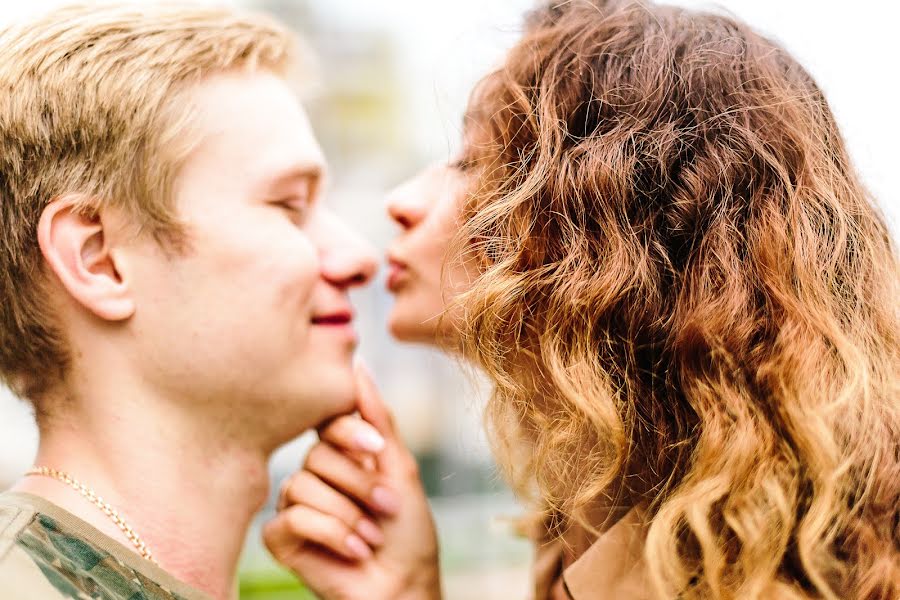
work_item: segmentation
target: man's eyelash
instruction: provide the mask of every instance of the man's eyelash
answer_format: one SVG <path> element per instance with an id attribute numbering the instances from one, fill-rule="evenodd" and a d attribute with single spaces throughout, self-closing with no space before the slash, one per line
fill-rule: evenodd
<path id="1" fill-rule="evenodd" d="M 309 199 L 305 198 L 288 198 L 275 203 L 289 209 L 298 211 L 305 210 L 309 208 L 310 203 Z"/>

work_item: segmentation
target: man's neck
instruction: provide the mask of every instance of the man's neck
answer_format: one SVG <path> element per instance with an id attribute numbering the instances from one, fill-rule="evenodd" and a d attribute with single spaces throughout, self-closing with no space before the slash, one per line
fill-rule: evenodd
<path id="1" fill-rule="evenodd" d="M 268 495 L 267 453 L 196 432 L 196 420 L 157 409 L 149 415 L 146 407 L 119 397 L 110 402 L 103 411 L 95 402 L 91 409 L 41 427 L 41 440 L 35 464 L 64 471 L 92 489 L 119 512 L 150 549 L 161 567 L 182 581 L 220 600 L 234 598 L 237 563 L 250 521 Z M 24 479 L 13 489 L 39 495 L 64 508 L 130 548 L 135 547 L 106 514 L 67 484 L 45 477 L 33 476 Z"/>

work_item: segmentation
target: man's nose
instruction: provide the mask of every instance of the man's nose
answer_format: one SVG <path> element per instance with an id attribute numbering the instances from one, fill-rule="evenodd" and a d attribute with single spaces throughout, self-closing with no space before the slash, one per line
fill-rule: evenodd
<path id="1" fill-rule="evenodd" d="M 371 281 L 378 269 L 378 255 L 373 247 L 334 215 L 328 214 L 323 216 L 325 226 L 321 232 L 321 269 L 324 278 L 335 286 L 345 289 L 365 285 Z"/>

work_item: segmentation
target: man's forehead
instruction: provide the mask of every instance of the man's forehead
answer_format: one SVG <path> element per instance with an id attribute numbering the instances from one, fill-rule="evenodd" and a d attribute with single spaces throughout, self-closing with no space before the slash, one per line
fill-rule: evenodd
<path id="1" fill-rule="evenodd" d="M 241 163 L 241 171 L 263 179 L 320 176 L 325 169 L 324 155 L 314 135 L 307 116 L 294 94 L 282 80 L 273 75 L 252 73 L 217 76 L 200 84 L 190 97 L 191 108 L 195 115 L 194 124 L 198 141 L 195 151 L 198 159 L 222 163 Z"/>

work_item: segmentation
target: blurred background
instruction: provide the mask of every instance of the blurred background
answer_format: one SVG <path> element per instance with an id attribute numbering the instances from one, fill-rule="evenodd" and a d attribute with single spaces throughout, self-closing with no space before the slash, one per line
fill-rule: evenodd
<path id="1" fill-rule="evenodd" d="M 430 162 L 448 160 L 458 145 L 461 117 L 470 87 L 498 61 L 517 38 L 523 14 L 534 0 L 456 0 L 450 3 L 427 0 L 235 0 L 226 4 L 252 6 L 276 15 L 305 37 L 317 56 L 319 81 L 307 103 L 313 123 L 329 160 L 332 174 L 327 202 L 381 249 L 395 232 L 383 209 L 385 192 Z M 362 341 L 359 352 L 373 368 L 385 397 L 393 406 L 405 438 L 419 458 L 441 536 L 447 597 L 454 600 L 528 597 L 530 548 L 512 534 L 506 522 L 521 512 L 495 473 L 481 427 L 481 408 L 487 387 L 448 358 L 426 349 L 399 345 L 387 335 L 384 324 L 391 301 L 380 278 L 371 288 L 355 295 Z M 896 235 L 900 213 L 894 181 L 900 155 L 895 145 L 900 138 L 900 120 L 894 115 L 900 84 L 895 63 L 900 54 L 893 4 L 872 0 L 859 0 L 853 4 L 804 0 L 725 0 L 716 4 L 686 0 L 672 3 L 728 11 L 780 41 L 804 63 L 825 90 L 866 183 L 882 204 Z M 31 464 L 37 435 L 26 406 L 0 387 L 0 490 L 8 486 Z M 292 577 L 275 567 L 260 544 L 257 529 L 248 538 L 241 571 L 242 599 L 305 598 L 306 594 Z M 299 466 L 310 441 L 306 436 L 278 451 L 270 465 L 276 482 Z M 0 5 L 0 21 L 7 22 L 63 3 L 54 0 Z M 264 521 L 272 505 L 259 518 Z"/>

